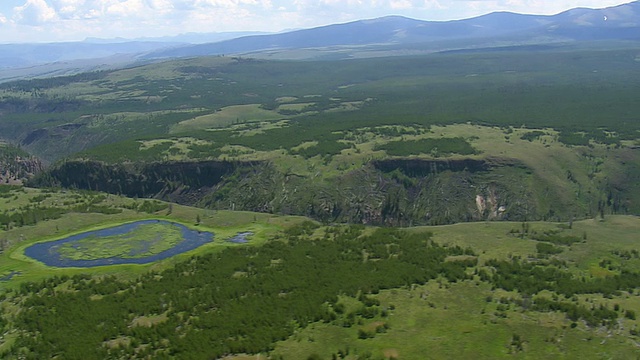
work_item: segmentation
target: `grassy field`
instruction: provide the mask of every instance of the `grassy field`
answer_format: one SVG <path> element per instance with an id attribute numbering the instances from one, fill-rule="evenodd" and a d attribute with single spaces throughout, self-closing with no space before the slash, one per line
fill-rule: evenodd
<path id="1" fill-rule="evenodd" d="M 193 228 L 214 233 L 216 241 L 189 252 L 156 263 L 145 265 L 119 265 L 95 268 L 93 274 L 116 274 L 130 279 L 150 270 L 159 270 L 195 254 L 221 250 L 229 246 L 239 246 L 224 241 L 241 232 L 253 232 L 250 245 L 258 245 L 263 243 L 284 227 L 303 220 L 295 217 L 281 218 L 265 214 L 223 211 L 204 210 L 172 204 L 170 213 L 165 209 L 152 214 L 126 209 L 138 201 L 111 195 L 104 195 L 103 205 L 123 210 L 117 214 L 83 213 L 71 212 L 63 215 L 59 218 L 40 222 L 33 226 L 16 227 L 1 233 L 0 239 L 6 241 L 4 250 L 0 256 L 0 276 L 18 272 L 10 281 L 0 282 L 0 288 L 13 288 L 25 281 L 36 281 L 47 276 L 84 273 L 88 270 L 69 268 L 50 268 L 24 255 L 24 249 L 34 243 L 54 240 L 89 231 L 104 229 L 137 220 L 158 219 L 181 223 Z M 61 206 L 65 203 L 80 201 L 97 195 L 70 191 L 53 191 L 23 188 L 24 191 L 17 191 L 10 201 L 0 201 L 0 211 L 11 211 L 27 205 L 44 192 L 50 195 L 40 204 Z M 116 247 L 101 242 L 99 247 L 87 249 L 89 255 L 75 254 L 81 257 L 119 253 L 122 249 L 134 246 L 129 243 L 123 243 Z"/>
<path id="2" fill-rule="evenodd" d="M 496 289 L 478 279 L 453 284 L 441 279 L 422 286 L 385 290 L 374 296 L 389 313 L 387 317 L 361 318 L 351 327 L 341 326 L 341 318 L 331 323 L 316 323 L 299 331 L 291 338 L 278 344 L 273 354 L 281 355 L 283 359 L 300 359 L 315 354 L 326 360 L 335 355 L 350 354 L 345 359 L 437 359 L 466 358 L 483 359 L 512 358 L 543 359 L 547 358 L 572 359 L 635 358 L 637 354 L 637 339 L 629 335 L 628 331 L 640 325 L 636 319 L 620 319 L 619 328 L 592 328 L 579 322 L 574 328 L 571 321 L 563 314 L 556 312 L 547 313 L 532 311 L 514 303 L 514 299 L 523 299 L 522 294 Z M 557 257 L 569 262 L 573 272 L 598 276 L 593 267 L 599 267 L 596 260 L 613 258 L 613 251 L 638 249 L 637 238 L 640 225 L 640 219 L 636 217 L 612 216 L 603 221 L 591 220 L 575 222 L 569 232 L 576 234 L 587 233 L 587 242 L 573 245 Z M 520 227 L 520 223 L 498 223 L 492 222 L 410 229 L 417 232 L 432 231 L 436 242 L 472 247 L 479 255 L 480 264 L 487 259 L 520 257 L 536 258 L 535 241 L 517 238 L 510 233 L 512 229 Z M 588 306 L 619 306 L 623 309 L 638 309 L 640 302 L 633 294 L 624 293 L 620 296 L 605 298 L 597 294 L 579 296 L 579 302 Z M 532 228 L 540 232 L 567 224 L 531 223 Z M 345 314 L 363 304 L 354 298 L 342 298 L 341 302 L 348 305 Z M 636 271 L 639 263 L 636 259 L 625 264 L 626 269 Z M 374 335 L 364 339 L 361 335 L 363 330 Z M 385 329 L 376 331 L 383 324 Z"/>
<path id="3" fill-rule="evenodd" d="M 172 156 L 176 160 L 203 159 L 201 155 L 194 158 L 189 150 L 194 145 L 219 151 L 202 154 L 208 159 L 245 161 L 256 160 L 270 160 L 284 168 L 286 162 L 298 174 L 308 176 L 319 172 L 324 178 L 331 178 L 359 168 L 371 160 L 391 157 L 381 148 L 390 143 L 411 141 L 449 139 L 464 139 L 476 150 L 477 154 L 437 153 L 424 153 L 414 152 L 398 156 L 425 159 L 494 158 L 516 159 L 532 169 L 542 182 L 551 187 L 566 188 L 567 170 L 571 170 L 574 181 L 584 184 L 596 184 L 607 174 L 593 164 L 615 163 L 614 158 L 628 148 L 616 149 L 599 145 L 577 148 L 567 146 L 557 140 L 558 132 L 551 129 L 544 129 L 547 135 L 532 141 L 521 139 L 524 135 L 534 130 L 530 128 L 504 128 L 465 124 L 442 126 L 431 126 L 428 131 L 422 127 L 394 127 L 402 130 L 382 131 L 390 127 L 373 128 L 365 127 L 335 133 L 337 141 L 347 144 L 348 148 L 332 156 L 326 161 L 323 152 L 304 160 L 304 164 L 296 165 L 300 157 L 295 155 L 296 151 L 318 145 L 318 141 L 312 140 L 304 141 L 304 137 L 297 137 L 297 144 L 283 154 L 282 150 L 275 152 L 271 145 L 263 149 L 255 149 L 251 147 L 257 135 L 262 135 L 266 141 L 271 131 L 289 127 L 285 122 L 275 126 L 278 122 L 263 121 L 257 123 L 249 129 L 240 126 L 230 131 L 210 132 L 210 134 L 191 137 L 175 136 L 144 142 L 136 147 L 140 150 L 150 149 L 152 145 L 167 142 L 170 146 L 163 150 L 162 156 Z M 568 196 L 576 191 L 567 189 L 559 192 Z M 594 191 L 594 185 L 586 185 L 591 187 L 582 191 Z M 234 151 L 239 146 L 247 151 Z M 202 125 L 203 130 L 212 125 Z M 224 144 L 232 144 L 225 148 Z"/>
<path id="4" fill-rule="evenodd" d="M 182 133 L 197 130 L 205 130 L 213 128 L 220 128 L 235 124 L 241 123 L 261 121 L 276 120 L 281 119 L 282 115 L 274 111 L 265 110 L 260 107 L 261 104 L 249 104 L 245 105 L 240 105 L 224 107 L 215 113 L 201 116 L 191 119 L 182 121 L 171 128 L 170 133 Z"/>
<path id="5" fill-rule="evenodd" d="M 424 286 L 384 291 L 376 296 L 382 307 L 394 307 L 387 318 L 366 319 L 349 328 L 332 324 L 318 323 L 301 330 L 289 340 L 279 343 L 273 353 L 281 355 L 283 359 L 300 359 L 315 354 L 324 359 L 330 359 L 333 354 L 350 354 L 345 359 L 438 359 L 463 358 L 486 359 L 508 358 L 547 359 L 572 359 L 578 357 L 588 359 L 617 358 L 634 358 L 637 354 L 634 341 L 625 332 L 594 329 L 580 325 L 572 329 L 571 322 L 561 313 L 541 313 L 525 310 L 506 301 L 501 304 L 501 298 L 513 298 L 519 295 L 505 292 L 493 291 L 488 285 L 471 282 L 451 284 L 434 282 Z M 359 336 L 361 330 L 373 332 L 374 337 L 363 339 Z M 625 328 L 637 326 L 637 322 L 626 319 L 624 323 Z M 382 324 L 386 325 L 386 331 L 376 333 L 375 329 Z M 632 307 L 638 304 L 636 300 L 625 305 Z"/>

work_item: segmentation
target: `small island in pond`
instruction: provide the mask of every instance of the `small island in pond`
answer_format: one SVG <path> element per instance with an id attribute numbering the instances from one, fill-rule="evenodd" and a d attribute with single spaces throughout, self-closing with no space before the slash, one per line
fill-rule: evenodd
<path id="1" fill-rule="evenodd" d="M 191 229 L 181 224 L 158 220 L 145 220 L 100 230 L 91 231 L 75 235 L 59 240 L 34 244 L 25 250 L 26 255 L 49 266 L 62 267 L 89 267 L 120 264 L 145 264 L 160 260 L 195 249 L 205 244 L 213 241 L 214 234 Z"/>

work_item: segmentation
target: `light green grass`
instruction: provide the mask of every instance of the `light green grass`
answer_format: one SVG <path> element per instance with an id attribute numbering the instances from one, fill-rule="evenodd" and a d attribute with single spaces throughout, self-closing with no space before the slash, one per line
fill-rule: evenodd
<path id="1" fill-rule="evenodd" d="M 316 103 L 308 102 L 306 103 L 301 103 L 283 104 L 278 106 L 278 110 L 281 111 L 303 111 L 306 107 L 314 105 Z"/>
<path id="2" fill-rule="evenodd" d="M 260 104 L 250 104 L 246 105 L 237 105 L 225 107 L 214 113 L 197 117 L 189 120 L 182 121 L 172 127 L 171 133 L 178 133 L 195 130 L 204 130 L 218 127 L 222 127 L 237 123 L 282 119 L 283 116 L 274 111 L 262 109 Z"/>
<path id="3" fill-rule="evenodd" d="M 567 359 L 634 358 L 637 352 L 634 343 L 624 331 L 609 333 L 595 329 L 590 329 L 580 325 L 575 329 L 569 329 L 570 321 L 561 313 L 541 313 L 526 311 L 512 304 L 504 313 L 506 317 L 496 316 L 499 298 L 517 295 L 501 291 L 497 292 L 491 290 L 489 285 L 472 281 L 450 284 L 432 281 L 423 286 L 382 291 L 377 295 L 382 307 L 395 306 L 388 317 L 371 319 L 347 328 L 335 324 L 317 323 L 299 331 L 288 340 L 278 343 L 274 352 L 286 359 L 303 359 L 314 353 L 328 360 L 340 350 L 349 349 L 350 355 L 347 359 L 357 359 L 366 354 L 371 354 L 373 359 L 386 359 L 391 353 L 398 359 L 497 359 L 502 358 L 531 359 Z M 358 339 L 358 330 L 372 327 L 380 323 L 387 323 L 390 329 L 369 339 Z M 523 340 L 523 349 L 519 351 L 511 345 L 514 333 Z M 624 319 L 623 323 L 628 327 L 636 323 Z"/>
<path id="4" fill-rule="evenodd" d="M 434 234 L 433 240 L 440 244 L 444 244 L 457 245 L 463 247 L 471 247 L 478 254 L 481 262 L 492 258 L 503 259 L 512 256 L 526 256 L 535 254 L 535 241 L 528 240 L 519 238 L 510 234 L 510 230 L 520 228 L 521 223 L 509 222 L 485 222 L 481 223 L 463 223 L 450 225 L 431 227 L 420 227 L 412 229 L 411 231 L 430 231 Z M 540 223 L 542 227 L 554 227 L 552 224 Z"/>
<path id="5" fill-rule="evenodd" d="M 619 321 L 620 327 L 610 330 L 588 327 L 580 321 L 575 329 L 570 329 L 571 322 L 563 313 L 544 313 L 525 310 L 511 302 L 506 311 L 498 311 L 500 298 L 522 299 L 519 294 L 498 289 L 493 291 L 490 285 L 476 279 L 452 284 L 442 280 L 434 280 L 424 285 L 385 290 L 374 296 L 381 302 L 381 308 L 394 308 L 386 318 L 365 319 L 349 328 L 342 327 L 339 323 L 315 323 L 296 332 L 291 338 L 278 343 L 274 352 L 286 359 L 303 359 L 314 353 L 328 360 L 340 350 L 350 349 L 350 356 L 346 359 L 357 359 L 368 353 L 375 359 L 385 359 L 392 355 L 399 359 L 497 359 L 501 358 L 532 359 L 576 359 L 635 358 L 638 354 L 636 340 L 629 335 L 629 329 L 639 326 L 638 320 L 630 320 L 621 315 Z M 536 254 L 535 241 L 519 238 L 508 233 L 513 229 L 519 229 L 523 223 L 507 222 L 483 222 L 407 229 L 418 232 L 430 231 L 436 243 L 471 247 L 479 255 L 480 265 L 491 258 L 504 259 L 519 256 L 525 259 Z M 605 221 L 587 220 L 574 222 L 572 228 L 563 230 L 563 234 L 577 235 L 587 231 L 587 242 L 572 245 L 557 257 L 567 260 L 572 271 L 579 274 L 597 259 L 609 256 L 612 249 L 634 249 L 639 244 L 637 235 L 640 231 L 640 218 L 629 216 L 608 216 Z M 578 303 L 586 307 L 603 305 L 611 309 L 618 304 L 623 315 L 625 309 L 640 309 L 640 298 L 624 292 L 620 296 L 605 298 L 601 295 L 586 294 L 577 296 Z M 386 332 L 364 340 L 358 338 L 358 329 L 370 329 L 383 322 L 390 326 Z M 529 228 L 538 232 L 555 229 L 564 224 L 531 222 Z M 341 296 L 338 301 L 346 305 L 346 313 L 358 307 L 358 300 Z M 510 344 L 515 333 L 523 340 L 523 350 L 519 351 Z M 542 295 L 551 297 L 545 290 Z"/>

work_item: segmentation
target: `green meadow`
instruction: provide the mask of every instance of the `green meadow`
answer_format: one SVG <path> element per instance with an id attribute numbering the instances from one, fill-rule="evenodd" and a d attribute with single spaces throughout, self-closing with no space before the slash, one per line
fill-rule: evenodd
<path id="1" fill-rule="evenodd" d="M 387 316 L 364 317 L 356 315 L 355 325 L 345 326 L 344 318 L 352 311 L 357 313 L 364 303 L 356 298 L 341 297 L 339 301 L 345 305 L 343 317 L 331 322 L 318 322 L 298 331 L 290 339 L 278 343 L 273 352 L 284 359 L 304 358 L 313 355 L 323 359 L 337 358 L 356 359 L 432 359 L 465 358 L 484 359 L 507 358 L 560 358 L 567 359 L 633 358 L 637 355 L 636 338 L 628 333 L 639 325 L 635 317 L 619 319 L 618 327 L 590 327 L 581 322 L 575 324 L 560 312 L 536 312 L 522 302 L 530 295 L 495 288 L 475 277 L 471 280 L 451 283 L 442 278 L 425 284 L 380 291 L 372 297 L 379 301 L 379 308 L 388 311 Z M 592 277 L 608 276 L 620 270 L 639 271 L 639 257 L 626 258 L 615 255 L 638 249 L 637 235 L 640 230 L 640 221 L 637 217 L 613 216 L 604 220 L 586 220 L 573 223 L 571 229 L 565 224 L 539 222 L 529 224 L 532 232 L 561 229 L 565 234 L 588 235 L 585 242 L 572 245 L 553 258 L 571 265 L 567 268 L 577 275 Z M 511 230 L 522 228 L 522 224 L 488 222 L 409 229 L 413 232 L 433 232 L 433 241 L 475 249 L 480 264 L 489 259 L 536 259 L 536 241 L 516 235 Z M 608 297 L 597 294 L 580 295 L 573 300 L 587 306 L 618 307 L 635 313 L 640 305 L 635 292 Z M 599 265 L 605 259 L 612 260 L 614 271 L 610 271 Z M 538 295 L 555 296 L 548 292 Z"/>

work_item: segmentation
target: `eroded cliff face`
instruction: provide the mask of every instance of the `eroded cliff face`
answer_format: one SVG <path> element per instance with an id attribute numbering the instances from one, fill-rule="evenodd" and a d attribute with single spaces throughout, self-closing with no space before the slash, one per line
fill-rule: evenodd
<path id="1" fill-rule="evenodd" d="M 598 203 L 597 194 L 585 194 L 581 197 L 563 201 L 551 184 L 547 184 L 529 168 L 516 160 L 507 158 L 468 159 L 449 160 L 393 159 L 375 161 L 336 177 L 320 180 L 310 177 L 283 172 L 278 166 L 268 162 L 216 161 L 195 161 L 111 164 L 86 160 L 73 160 L 56 165 L 32 181 L 34 186 L 57 186 L 102 191 L 134 197 L 156 198 L 183 204 L 215 209 L 242 210 L 308 216 L 327 223 L 341 222 L 396 226 L 435 225 L 467 221 L 504 220 L 518 221 L 533 220 L 566 220 L 575 217 L 583 218 L 596 215 L 598 208 L 589 204 Z M 609 211 L 626 212 L 628 208 L 614 205 L 624 203 L 615 199 L 629 195 L 621 190 L 617 193 L 613 192 Z"/>
<path id="2" fill-rule="evenodd" d="M 41 172 L 44 167 L 41 161 L 37 158 L 23 155 L 19 155 L 12 153 L 4 153 L 0 152 L 0 184 L 15 185 L 20 185 L 29 178 Z"/>
<path id="3" fill-rule="evenodd" d="M 283 173 L 267 162 L 255 167 L 245 167 L 242 172 L 234 172 L 232 176 L 224 178 L 197 202 L 198 206 L 220 209 L 237 209 L 308 216 L 324 222 L 342 222 L 398 226 L 446 224 L 465 221 L 506 220 L 515 221 L 550 220 L 559 221 L 597 216 L 599 198 L 609 193 L 612 201 L 602 201 L 606 213 L 635 213 L 632 207 L 616 205 L 632 203 L 638 193 L 630 188 L 605 191 L 611 184 L 601 184 L 603 190 L 596 192 L 583 192 L 575 196 L 561 196 L 564 188 L 556 186 L 516 159 L 491 157 L 482 159 L 472 158 L 452 160 L 392 159 L 371 162 L 358 169 L 321 181 L 297 175 Z"/>
<path id="4" fill-rule="evenodd" d="M 33 179 L 30 184 L 36 186 L 55 186 L 100 191 L 134 197 L 153 197 L 181 203 L 191 204 L 195 201 L 193 193 L 200 193 L 205 192 L 217 185 L 225 176 L 244 166 L 253 166 L 253 163 L 246 163 L 221 161 L 132 163 L 110 164 L 98 161 L 88 160 L 73 160 L 61 163 L 51 168 L 45 173 Z"/>
<path id="5" fill-rule="evenodd" d="M 494 219 L 520 220 L 537 217 L 535 197 L 529 190 L 512 186 L 512 183 L 523 183 L 530 174 L 526 168 L 507 159 L 468 159 L 444 161 L 408 159 L 377 161 L 337 177 L 318 181 L 303 176 L 285 173 L 271 163 L 259 162 L 231 162 L 223 161 L 108 164 L 95 161 L 77 160 L 61 163 L 35 179 L 31 184 L 39 186 L 58 186 L 102 191 L 134 197 L 151 197 L 179 203 L 217 209 L 245 210 L 283 214 L 305 215 L 325 222 L 342 222 L 397 226 L 446 224 L 455 222 Z"/>

